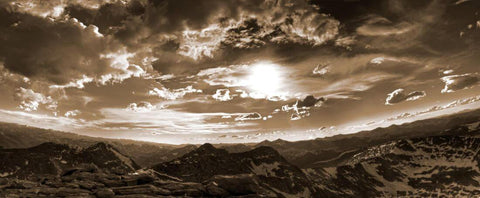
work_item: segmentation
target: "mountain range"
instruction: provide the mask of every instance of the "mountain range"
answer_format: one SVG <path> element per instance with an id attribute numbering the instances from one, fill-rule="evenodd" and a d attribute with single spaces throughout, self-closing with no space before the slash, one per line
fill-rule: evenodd
<path id="1" fill-rule="evenodd" d="M 166 145 L 125 140 L 116 140 L 93 138 L 66 133 L 33 128 L 10 124 L 1 124 L 0 175 L 0 196 L 35 197 L 39 196 L 62 197 L 152 197 L 167 196 L 206 197 L 428 197 L 480 196 L 480 132 L 480 109 L 446 116 L 352 134 L 305 141 L 291 142 L 283 140 L 265 141 L 257 144 L 217 145 L 208 144 L 200 145 Z M 154 156 L 142 163 L 135 162 L 150 155 Z M 38 135 L 36 140 L 20 141 L 27 136 L 31 138 Z M 29 146 L 38 142 L 38 146 Z"/>

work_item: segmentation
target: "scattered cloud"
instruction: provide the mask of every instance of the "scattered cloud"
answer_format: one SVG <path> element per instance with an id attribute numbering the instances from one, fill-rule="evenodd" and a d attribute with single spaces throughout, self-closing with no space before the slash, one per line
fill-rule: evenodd
<path id="1" fill-rule="evenodd" d="M 25 111 L 37 111 L 40 105 L 47 105 L 44 107 L 51 110 L 55 110 L 57 107 L 57 102 L 53 100 L 50 96 L 44 96 L 43 94 L 39 93 L 36 92 L 31 89 L 27 89 L 22 87 L 20 87 L 15 94 L 15 100 L 19 101 L 20 103 L 21 104 L 17 107 Z"/>
<path id="2" fill-rule="evenodd" d="M 143 137 L 147 135 L 164 138 L 167 133 L 178 139 L 177 134 L 240 133 L 230 135 L 236 141 L 259 139 L 265 134 L 280 129 L 285 136 L 291 129 L 336 125 L 354 121 L 369 116 L 381 115 L 399 108 L 418 108 L 424 104 L 441 103 L 473 94 L 479 89 L 467 89 L 478 85 L 478 37 L 476 33 L 480 25 L 476 1 L 433 1 L 418 3 L 403 1 L 375 4 L 363 1 L 336 7 L 325 1 L 295 1 L 255 0 L 251 1 L 219 0 L 200 1 L 188 0 L 151 1 L 147 0 L 9 0 L 0 2 L 0 90 L 5 97 L 0 97 L 0 110 L 11 111 L 3 114 L 14 115 L 26 122 L 53 122 L 56 118 L 68 128 L 71 123 L 81 124 L 83 132 L 105 135 L 101 131 L 111 131 Z M 401 107 L 378 106 L 378 102 L 383 100 L 389 105 L 402 103 Z M 410 87 L 424 91 L 407 92 L 397 87 Z M 413 112 L 399 117 L 416 116 Z M 386 97 L 386 90 L 395 90 Z M 250 120 L 265 120 L 261 122 L 247 122 Z M 403 102 L 421 99 L 414 103 Z M 356 109 L 360 109 L 362 113 L 357 115 Z M 246 134 L 254 131 L 259 134 Z"/>
<path id="3" fill-rule="evenodd" d="M 284 112 L 293 112 L 290 116 L 290 120 L 299 120 L 302 118 L 307 117 L 311 115 L 309 110 L 313 107 L 321 106 L 320 102 L 321 103 L 325 102 L 327 100 L 323 97 L 315 98 L 314 96 L 311 95 L 307 96 L 302 100 L 297 100 L 294 104 L 288 105 L 290 104 L 283 105 L 281 109 Z"/>
<path id="4" fill-rule="evenodd" d="M 423 91 L 414 91 L 407 94 L 404 89 L 396 89 L 396 90 L 389 94 L 388 95 L 388 96 L 385 103 L 387 105 L 393 105 L 401 102 L 408 101 L 412 101 L 426 96 L 426 93 Z"/>
<path id="5" fill-rule="evenodd" d="M 211 96 L 216 100 L 221 101 L 228 101 L 233 99 L 233 96 L 230 95 L 230 90 L 228 89 L 217 89 L 215 94 Z"/>
<path id="6" fill-rule="evenodd" d="M 307 95 L 304 99 L 297 102 L 297 107 L 310 107 L 314 106 L 318 103 L 321 102 L 325 102 L 326 100 L 326 99 L 322 97 L 316 98 L 314 96 L 310 95 L 308 97 Z"/>
<path id="7" fill-rule="evenodd" d="M 157 109 L 157 106 L 155 106 L 148 102 L 144 101 L 136 103 L 130 103 L 127 107 L 126 109 L 130 111 L 137 112 L 149 112 L 153 110 Z"/>
<path id="8" fill-rule="evenodd" d="M 149 91 L 148 94 L 148 95 L 152 96 L 156 96 L 164 99 L 171 100 L 175 100 L 181 98 L 183 98 L 186 94 L 191 93 L 202 93 L 202 90 L 196 89 L 191 86 L 191 85 L 184 88 L 175 89 L 171 90 L 165 87 L 157 88 L 155 88 Z"/>
<path id="9" fill-rule="evenodd" d="M 365 24 L 357 28 L 357 32 L 359 35 L 368 36 L 383 36 L 398 35 L 406 33 L 410 31 L 414 28 L 414 25 L 407 22 L 394 23 L 389 20 L 388 19 L 383 17 L 375 16 L 367 20 Z"/>
<path id="10" fill-rule="evenodd" d="M 315 76 L 316 75 L 320 76 L 325 75 L 329 72 L 330 68 L 330 65 L 328 64 L 318 64 L 314 69 L 312 72 Z"/>
<path id="11" fill-rule="evenodd" d="M 262 119 L 262 115 L 256 112 L 252 112 L 254 113 L 248 113 L 242 114 L 236 117 L 235 120 L 235 121 L 239 121 L 254 120 L 258 120 Z"/>
<path id="12" fill-rule="evenodd" d="M 208 68 L 210 69 L 201 70 L 196 76 L 203 80 L 205 82 L 212 86 L 222 86 L 230 88 L 240 88 L 243 90 L 241 96 L 246 97 L 247 96 L 256 99 L 265 99 L 273 101 L 285 100 L 292 97 L 285 89 L 285 88 L 291 85 L 286 83 L 288 71 L 288 68 L 279 65 L 268 61 L 260 61 L 245 65 L 233 65 L 226 67 Z"/>
<path id="13" fill-rule="evenodd" d="M 81 112 L 80 110 L 73 110 L 65 112 L 64 116 L 68 118 L 70 118 L 78 116 Z"/>
<path id="14" fill-rule="evenodd" d="M 389 121 L 399 120 L 400 119 L 413 118 L 413 117 L 425 114 L 443 110 L 448 109 L 450 109 L 461 106 L 475 103 L 480 101 L 480 96 L 471 96 L 473 97 L 462 98 L 446 104 L 444 105 L 436 105 L 427 109 L 427 110 L 410 113 L 406 112 L 401 114 L 394 117 L 387 118 L 386 120 Z"/>
<path id="15" fill-rule="evenodd" d="M 480 78 L 478 74 L 466 73 L 468 74 L 457 75 L 453 75 L 442 77 L 441 80 L 445 83 L 445 87 L 443 88 L 441 92 L 444 93 L 449 93 L 464 89 L 467 89 L 477 85 L 480 80 Z"/>

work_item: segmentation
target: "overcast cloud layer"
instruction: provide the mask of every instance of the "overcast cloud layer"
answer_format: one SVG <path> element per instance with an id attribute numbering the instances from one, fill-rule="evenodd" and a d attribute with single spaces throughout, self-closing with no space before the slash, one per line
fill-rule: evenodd
<path id="1" fill-rule="evenodd" d="M 299 1 L 281 0 L 213 0 L 209 1 L 177 0 L 9 0 L 0 2 L 0 117 L 5 121 L 47 127 L 95 136 L 125 138 L 172 143 L 203 142 L 245 142 L 281 138 L 295 140 L 337 134 L 342 126 L 349 130 L 360 122 L 402 120 L 406 112 L 432 112 L 455 101 L 470 101 L 454 107 L 479 102 L 467 99 L 477 96 L 480 90 L 480 1 L 432 0 L 407 1 L 387 0 L 338 1 L 324 0 Z M 409 113 L 407 117 L 412 118 L 419 114 Z"/>

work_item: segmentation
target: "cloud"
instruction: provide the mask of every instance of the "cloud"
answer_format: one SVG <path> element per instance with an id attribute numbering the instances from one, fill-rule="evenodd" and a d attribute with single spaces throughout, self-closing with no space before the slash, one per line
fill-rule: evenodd
<path id="1" fill-rule="evenodd" d="M 67 111 L 64 115 L 65 117 L 69 118 L 78 116 L 81 112 L 81 111 L 76 109 L 76 110 Z"/>
<path id="2" fill-rule="evenodd" d="M 307 95 L 304 99 L 297 102 L 297 107 L 310 107 L 315 106 L 318 102 L 322 102 L 326 101 L 326 99 L 322 97 L 316 98 L 314 96 L 310 95 L 308 97 Z"/>
<path id="3" fill-rule="evenodd" d="M 216 100 L 221 101 L 228 101 L 233 99 L 233 96 L 230 95 L 230 90 L 228 89 L 217 89 L 215 94 L 211 96 Z"/>
<path id="4" fill-rule="evenodd" d="M 143 75 L 147 72 L 137 63 L 142 57 L 135 57 L 136 53 L 130 52 L 111 36 L 100 33 L 98 27 L 92 24 L 86 25 L 77 19 L 65 14 L 54 19 L 44 16 L 37 15 L 33 10 L 9 9 L 2 6 L 0 13 L 2 20 L 0 31 L 4 36 L 0 38 L 0 58 L 3 59 L 5 68 L 12 72 L 17 73 L 32 79 L 45 81 L 51 83 L 53 88 L 84 88 L 84 83 L 95 82 L 102 84 L 109 82 L 117 83 L 129 78 Z M 48 10 L 53 6 L 49 0 L 45 5 L 35 2 L 21 2 L 13 7 L 30 7 L 34 10 Z M 75 1 L 58 2 L 54 5 L 59 6 L 82 4 Z"/>
<path id="5" fill-rule="evenodd" d="M 144 101 L 136 103 L 130 103 L 127 107 L 126 109 L 130 111 L 137 112 L 149 112 L 153 110 L 157 109 L 157 107 L 148 102 Z"/>
<path id="6" fill-rule="evenodd" d="M 108 40 L 97 32 L 96 26 L 86 26 L 77 20 L 72 18 L 64 18 L 56 20 L 51 20 L 24 14 L 8 12 L 5 8 L 0 8 L 0 15 L 3 21 L 0 25 L 0 32 L 2 32 L 0 51 L 0 56 L 4 61 L 4 67 L 13 72 L 18 73 L 30 78 L 43 79 L 58 84 L 68 83 L 72 79 L 80 79 L 84 75 L 88 76 L 103 72 L 109 67 L 108 62 L 99 57 L 100 52 L 107 50 Z M 109 48 L 116 46 L 110 45 Z"/>
<path id="7" fill-rule="evenodd" d="M 230 88 L 241 88 L 242 91 L 237 90 L 241 97 L 250 97 L 256 99 L 265 99 L 274 101 L 284 100 L 295 97 L 287 92 L 287 87 L 292 86 L 294 82 L 286 83 L 289 79 L 288 72 L 291 71 L 287 67 L 267 61 L 258 61 L 248 64 L 231 65 L 227 67 L 220 67 L 205 69 L 198 72 L 196 76 L 211 86 L 222 86 Z M 265 75 L 267 72 L 269 75 Z"/>
<path id="8" fill-rule="evenodd" d="M 330 68 L 330 65 L 328 64 L 318 64 L 314 69 L 312 72 L 314 75 L 322 76 L 325 75 L 329 72 Z"/>
<path id="9" fill-rule="evenodd" d="M 331 40 L 335 39 L 339 32 L 340 23 L 332 17 L 321 13 L 315 8 L 306 2 L 260 1 L 251 1 L 241 2 L 229 0 L 212 1 L 201 3 L 185 0 L 181 1 L 151 2 L 145 7 L 143 18 L 131 17 L 123 21 L 123 26 L 118 27 L 118 33 L 132 29 L 131 37 L 149 38 L 153 35 L 163 35 L 167 39 L 174 40 L 177 46 L 172 52 L 181 56 L 168 58 L 182 60 L 182 57 L 187 57 L 193 60 L 215 59 L 236 58 L 230 54 L 232 49 L 256 49 L 268 44 L 278 45 L 293 44 L 312 46 L 319 46 Z M 194 3 L 196 8 L 190 9 L 189 3 Z M 140 30 L 134 31 L 143 27 L 148 27 L 147 31 Z M 185 10 L 177 13 L 176 10 Z M 137 45 L 140 39 L 136 39 Z M 165 60 L 159 59 L 161 63 Z"/>
<path id="10" fill-rule="evenodd" d="M 235 121 L 239 121 L 254 120 L 258 120 L 262 119 L 262 115 L 256 112 L 252 112 L 254 113 L 246 113 L 239 116 L 235 118 Z"/>
<path id="11" fill-rule="evenodd" d="M 395 24 L 389 20 L 383 17 L 376 16 L 371 18 L 367 20 L 365 24 L 357 28 L 356 32 L 360 35 L 367 36 L 383 36 L 398 35 L 406 33 L 410 31 L 415 27 L 414 25 L 407 22 L 402 22 Z"/>
<path id="12" fill-rule="evenodd" d="M 388 94 L 388 96 L 385 103 L 387 105 L 392 105 L 405 101 L 412 101 L 426 96 L 426 93 L 423 91 L 414 91 L 407 94 L 406 93 L 404 89 L 398 89 L 392 92 L 393 93 Z"/>
<path id="13" fill-rule="evenodd" d="M 468 74 L 457 75 L 453 75 L 442 77 L 441 80 L 445 83 L 445 87 L 443 88 L 441 92 L 444 93 L 449 93 L 464 89 L 467 89 L 477 85 L 480 80 L 480 78 L 478 74 L 466 73 Z"/>
<path id="14" fill-rule="evenodd" d="M 75 88 L 82 89 L 85 87 L 85 84 L 89 83 L 94 81 L 94 78 L 90 77 L 84 75 L 83 77 L 77 80 L 75 80 L 63 85 L 50 85 L 50 88 L 73 88 L 71 87 Z"/>
<path id="15" fill-rule="evenodd" d="M 456 100 L 444 105 L 437 105 L 429 108 L 425 110 L 416 112 L 408 113 L 408 112 L 392 117 L 385 119 L 388 121 L 390 121 L 402 119 L 409 118 L 425 114 L 453 108 L 461 106 L 475 103 L 480 101 L 480 95 L 478 96 L 474 96 L 460 99 Z"/>
<path id="16" fill-rule="evenodd" d="M 22 87 L 20 87 L 16 92 L 14 97 L 16 101 L 20 102 L 19 108 L 25 111 L 37 111 L 40 105 L 46 105 L 46 108 L 50 110 L 55 110 L 57 107 L 57 102 L 53 100 L 50 96 L 44 96 L 43 94 L 39 93 L 36 92 L 31 89 L 27 89 Z"/>
<path id="17" fill-rule="evenodd" d="M 121 0 L 41 0 L 37 1 L 23 0 L 13 0 L 9 5 L 18 12 L 28 13 L 35 16 L 44 17 L 51 17 L 55 18 L 60 17 L 68 6 L 80 6 L 89 9 L 96 9 L 100 8 L 103 4 L 114 4 L 118 3 L 120 4 L 124 4 L 129 1 Z"/>
<path id="18" fill-rule="evenodd" d="M 188 86 L 184 88 L 175 89 L 171 90 L 165 87 L 160 88 L 155 88 L 149 91 L 148 94 L 148 95 L 152 96 L 156 96 L 164 99 L 171 100 L 176 100 L 176 99 L 184 97 L 187 93 L 202 93 L 202 90 L 196 89 L 192 87 L 194 86 Z"/>
<path id="19" fill-rule="evenodd" d="M 305 117 L 311 116 L 310 111 L 309 111 L 311 107 L 318 106 L 316 105 L 320 102 L 324 102 L 327 100 L 323 97 L 316 98 L 312 95 L 308 95 L 310 96 L 306 96 L 303 100 L 297 100 L 294 104 L 290 105 L 289 104 L 285 105 L 282 106 L 281 110 L 285 112 L 293 112 L 290 116 L 290 120 L 299 120 Z"/>

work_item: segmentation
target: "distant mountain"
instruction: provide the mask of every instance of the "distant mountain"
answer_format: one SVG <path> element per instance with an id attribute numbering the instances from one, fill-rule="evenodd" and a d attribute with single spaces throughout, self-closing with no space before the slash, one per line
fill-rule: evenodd
<path id="1" fill-rule="evenodd" d="M 329 197 L 480 197 L 480 138 L 473 134 L 469 136 L 448 135 L 396 140 L 366 148 L 347 159 L 344 165 L 333 167 L 320 167 L 301 169 L 291 164 L 271 147 L 262 146 L 246 152 L 230 153 L 224 149 L 219 149 L 210 144 L 206 144 L 174 160 L 156 165 L 149 169 L 139 169 L 135 162 L 119 152 L 109 144 L 99 143 L 84 149 L 53 143 L 45 143 L 28 149 L 0 149 L 0 197 L 14 196 L 23 197 L 155 197 L 161 196 L 186 197 L 316 197 L 320 198 Z M 470 125 L 466 125 L 467 129 L 476 129 L 480 123 L 475 123 Z"/>
<path id="2" fill-rule="evenodd" d="M 23 149 L 0 149 L 0 177 L 27 178 L 42 175 L 59 175 L 64 174 L 70 170 L 81 167 L 85 167 L 98 169 L 103 172 L 121 174 L 131 173 L 140 168 L 132 159 L 122 154 L 110 145 L 103 143 L 98 143 L 85 149 L 73 148 L 67 145 L 52 143 L 44 143 L 34 147 Z"/>
<path id="3" fill-rule="evenodd" d="M 264 141 L 260 143 L 240 144 L 218 144 L 217 147 L 222 148 L 232 153 L 245 152 L 263 146 L 271 147 L 278 151 L 287 161 L 301 168 L 328 167 L 333 167 L 345 164 L 347 160 L 368 147 L 392 141 L 409 138 L 443 135 L 465 135 L 475 133 L 480 126 L 474 124 L 480 122 L 480 109 L 446 116 L 397 125 L 346 135 L 339 135 L 311 140 L 292 142 L 279 139 L 274 141 Z M 6 123 L 0 123 L 0 147 L 7 148 L 25 148 L 35 146 L 47 142 L 70 145 L 85 148 L 99 142 L 104 142 L 110 144 L 122 153 L 131 156 L 141 167 L 150 167 L 156 164 L 173 160 L 197 148 L 197 145 L 173 145 L 127 140 L 100 138 L 79 135 L 70 133 L 36 128 Z"/>
<path id="4" fill-rule="evenodd" d="M 92 137 L 80 135 L 72 133 L 44 129 L 9 123 L 0 123 L 0 148 L 29 148 L 43 143 L 50 142 L 60 144 L 65 144 L 77 147 L 86 148 L 99 142 L 104 142 L 111 145 L 121 152 L 132 157 L 137 163 L 143 167 L 148 167 L 158 163 L 174 159 L 197 148 L 195 145 L 172 145 L 138 141 L 122 139 L 113 139 Z"/>
<path id="5" fill-rule="evenodd" d="M 331 192 L 332 197 L 449 197 L 474 197 L 480 195 L 480 138 L 474 137 L 450 136 L 438 136 L 434 137 L 399 140 L 369 148 L 348 160 L 348 164 L 334 168 L 320 169 L 308 169 L 310 177 L 325 191 Z"/>
<path id="6" fill-rule="evenodd" d="M 89 197 L 93 196 L 102 197 L 122 196 L 129 197 L 167 196 L 216 197 L 244 196 L 249 197 L 454 197 L 480 196 L 480 109 L 448 116 L 420 121 L 348 135 L 341 135 L 308 141 L 290 142 L 284 140 L 266 141 L 256 144 L 213 145 L 205 144 L 199 147 L 192 145 L 174 146 L 125 140 L 117 140 L 79 136 L 72 134 L 7 124 L 0 125 L 0 144 L 5 145 L 28 145 L 57 138 L 54 143 L 44 143 L 28 148 L 4 148 L 0 150 L 0 198 L 12 194 L 22 197 L 65 197 L 72 196 Z M 134 160 L 127 156 L 135 156 L 147 164 L 156 163 L 148 168 L 141 169 Z"/>
<path id="7" fill-rule="evenodd" d="M 277 151 L 270 147 L 259 147 L 247 152 L 237 153 L 230 153 L 223 149 L 218 149 L 210 144 L 205 144 L 197 149 L 177 159 L 159 164 L 152 167 L 153 170 L 180 178 L 186 181 L 201 182 L 215 182 L 221 186 L 225 183 L 231 183 L 237 180 L 248 181 L 246 184 L 255 186 L 252 191 L 265 195 L 274 194 L 305 197 L 314 196 L 316 192 L 312 184 L 302 170 L 286 161 Z M 238 183 L 236 188 L 241 188 L 242 183 Z M 235 192 L 229 192 L 235 194 Z"/>
<path id="8" fill-rule="evenodd" d="M 291 142 L 279 139 L 275 141 L 264 141 L 256 145 L 249 146 L 253 149 L 260 146 L 269 146 L 276 150 L 290 162 L 301 168 L 326 167 L 334 167 L 344 164 L 351 157 L 369 147 L 392 141 L 411 138 L 447 135 L 473 135 L 480 132 L 480 110 L 474 110 L 456 114 L 412 122 L 399 125 L 394 125 L 387 127 L 374 129 L 374 130 L 345 135 L 337 135 L 330 137 L 301 141 Z M 230 151 L 229 145 L 223 147 Z M 233 151 L 237 150 L 238 146 L 234 146 Z"/>

